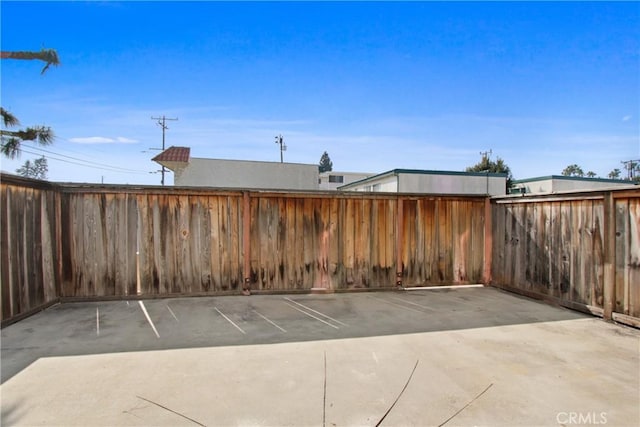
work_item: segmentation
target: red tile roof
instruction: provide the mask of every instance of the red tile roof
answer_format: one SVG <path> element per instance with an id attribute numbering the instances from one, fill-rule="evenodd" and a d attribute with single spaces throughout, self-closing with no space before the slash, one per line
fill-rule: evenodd
<path id="1" fill-rule="evenodd" d="M 159 162 L 181 162 L 188 163 L 190 156 L 190 147 L 178 147 L 172 146 L 158 155 L 151 159 L 154 161 Z"/>

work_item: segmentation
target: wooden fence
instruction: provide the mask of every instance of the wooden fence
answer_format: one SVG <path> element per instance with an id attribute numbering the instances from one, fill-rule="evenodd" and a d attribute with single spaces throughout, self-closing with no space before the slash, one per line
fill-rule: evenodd
<path id="1" fill-rule="evenodd" d="M 2 191 L 0 202 L 2 209 L 0 216 L 0 279 L 2 320 L 17 319 L 33 310 L 58 300 L 59 294 L 58 267 L 61 263 L 59 247 L 60 218 L 59 211 L 59 194 L 53 185 L 26 180 L 20 180 L 13 184 L 6 183 L 4 174 L 0 186 Z"/>
<path id="2" fill-rule="evenodd" d="M 389 288 L 397 285 L 422 286 L 449 284 L 486 283 L 634 325 L 640 326 L 640 189 L 532 197 L 506 198 L 465 197 L 397 194 L 301 193 L 146 187 L 52 184 L 2 174 L 0 182 L 0 243 L 1 317 L 4 325 L 61 299 L 191 295 L 237 293 L 246 288 L 255 291 L 307 291 L 313 288 L 332 290 Z"/>
<path id="3" fill-rule="evenodd" d="M 640 189 L 533 197 L 506 198 L 494 200 L 492 207 L 493 236 L 492 267 L 492 284 L 533 297 L 547 299 L 572 308 L 578 309 L 640 327 Z"/>
<path id="4" fill-rule="evenodd" d="M 385 288 L 397 286 L 479 283 L 488 275 L 487 239 L 490 209 L 485 197 L 468 197 L 388 194 L 298 193 L 114 186 L 47 184 L 3 174 L 0 184 L 2 209 L 2 320 L 11 320 L 61 298 L 194 295 L 241 291 L 244 287 L 256 291 L 290 291 L 316 288 L 332 290 Z"/>

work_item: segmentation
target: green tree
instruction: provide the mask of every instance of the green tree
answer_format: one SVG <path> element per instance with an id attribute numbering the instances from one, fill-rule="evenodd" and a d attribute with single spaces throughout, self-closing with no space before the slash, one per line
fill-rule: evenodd
<path id="1" fill-rule="evenodd" d="M 492 161 L 487 155 L 483 155 L 482 160 L 478 163 L 465 169 L 466 172 L 500 173 L 507 174 L 507 194 L 513 183 L 513 178 L 512 173 L 508 165 L 499 157 L 496 158 L 496 161 Z"/>
<path id="2" fill-rule="evenodd" d="M 621 170 L 617 168 L 615 168 L 608 174 L 608 178 L 611 179 L 620 179 L 621 174 Z"/>
<path id="3" fill-rule="evenodd" d="M 27 141 L 35 141 L 41 145 L 48 145 L 52 143 L 55 137 L 53 132 L 50 127 L 40 126 L 29 127 L 19 130 L 10 130 L 6 128 L 18 126 L 20 124 L 18 119 L 5 109 L 0 107 L 0 112 L 4 129 L 0 129 L 0 152 L 8 158 L 14 158 L 20 155 L 20 147 L 22 142 Z M 0 51 L 0 59 L 40 60 L 46 63 L 40 74 L 44 74 L 51 65 L 57 66 L 60 62 L 57 53 L 54 49 L 43 49 L 38 52 L 22 51 L 16 52 Z"/>
<path id="4" fill-rule="evenodd" d="M 24 177 L 42 180 L 47 180 L 48 167 L 47 160 L 43 155 L 41 158 L 34 160 L 33 163 L 28 160 L 23 164 L 24 165 L 15 171 L 19 174 Z"/>
<path id="5" fill-rule="evenodd" d="M 640 182 L 640 162 L 636 161 L 628 161 L 623 163 L 627 172 L 627 178 L 625 179 L 630 180 L 636 182 Z"/>
<path id="6" fill-rule="evenodd" d="M 562 171 L 562 175 L 565 176 L 570 176 L 583 177 L 584 173 L 582 169 L 579 165 L 575 164 L 573 164 L 568 166 Z"/>
<path id="7" fill-rule="evenodd" d="M 324 152 L 321 157 L 319 164 L 319 173 L 332 171 L 333 165 L 331 160 L 326 150 Z"/>
<path id="8" fill-rule="evenodd" d="M 586 177 L 590 178 L 594 178 L 598 175 L 596 173 L 592 171 L 588 171 L 585 175 Z"/>

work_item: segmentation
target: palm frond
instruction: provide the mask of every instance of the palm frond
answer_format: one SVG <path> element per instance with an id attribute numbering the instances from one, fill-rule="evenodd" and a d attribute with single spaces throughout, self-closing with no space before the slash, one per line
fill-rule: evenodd
<path id="1" fill-rule="evenodd" d="M 0 146 L 0 152 L 5 156 L 10 159 L 14 159 L 20 156 L 20 142 L 21 142 L 18 138 L 12 137 L 6 138 L 2 137 L 2 143 Z"/>
<path id="2" fill-rule="evenodd" d="M 54 142 L 55 136 L 53 131 L 49 127 L 39 126 L 16 131 L 0 130 L 0 134 L 2 141 L 2 147 L 0 148 L 0 152 L 6 156 L 12 159 L 20 155 L 20 144 L 24 141 L 35 141 L 41 145 L 48 145 Z"/>
<path id="3" fill-rule="evenodd" d="M 44 48 L 40 51 L 4 51 L 0 52 L 0 58 L 4 59 L 39 60 L 46 62 L 46 66 L 42 69 L 41 74 L 44 74 L 51 65 L 58 66 L 60 63 L 58 55 L 56 49 L 44 49 Z"/>
<path id="4" fill-rule="evenodd" d="M 2 117 L 3 122 L 6 127 L 16 126 L 19 125 L 19 120 L 14 116 L 6 110 L 4 108 L 0 107 L 0 114 Z"/>

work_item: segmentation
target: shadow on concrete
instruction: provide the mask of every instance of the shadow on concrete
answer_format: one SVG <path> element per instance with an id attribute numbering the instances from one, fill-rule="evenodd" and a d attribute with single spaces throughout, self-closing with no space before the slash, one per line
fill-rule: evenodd
<path id="1" fill-rule="evenodd" d="M 590 318 L 584 314 L 553 306 L 493 288 L 464 288 L 389 292 L 310 295 L 269 295 L 208 297 L 134 301 L 119 301 L 59 304 L 2 330 L 1 364 L 1 379 L 4 383 L 39 358 L 77 355 L 206 347 L 247 345 L 341 339 L 467 329 Z"/>

